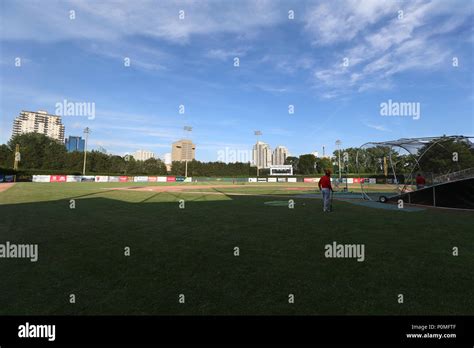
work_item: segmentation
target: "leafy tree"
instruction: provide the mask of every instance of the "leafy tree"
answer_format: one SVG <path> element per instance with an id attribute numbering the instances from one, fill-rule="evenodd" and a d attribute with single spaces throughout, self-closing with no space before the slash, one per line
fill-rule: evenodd
<path id="1" fill-rule="evenodd" d="M 466 141 L 457 141 L 446 137 L 445 139 L 437 140 L 425 144 L 418 152 L 421 157 L 419 161 L 421 169 L 425 172 L 431 172 L 437 174 L 441 174 L 458 171 L 460 170 L 474 167 L 474 149 Z"/>
<path id="2" fill-rule="evenodd" d="M 312 154 L 306 154 L 300 156 L 298 162 L 298 172 L 301 174 L 312 174 L 316 173 L 316 157 Z"/>
<path id="3" fill-rule="evenodd" d="M 298 157 L 290 156 L 285 159 L 285 165 L 292 165 L 294 174 L 298 173 L 298 165 L 299 159 Z"/>
<path id="4" fill-rule="evenodd" d="M 13 153 L 7 145 L 3 144 L 1 145 L 0 146 L 0 168 L 7 168 L 12 167 L 13 161 Z"/>
<path id="5" fill-rule="evenodd" d="M 324 170 L 327 169 L 333 170 L 333 165 L 331 159 L 327 158 L 317 158 L 316 167 L 317 170 L 316 173 L 324 173 Z"/>
<path id="6" fill-rule="evenodd" d="M 65 164 L 65 159 L 67 152 L 65 146 L 59 142 L 45 135 L 37 133 L 27 133 L 25 134 L 17 135 L 8 142 L 8 146 L 10 150 L 13 153 L 17 144 L 20 144 L 21 161 L 19 167 L 23 169 L 63 169 Z"/>

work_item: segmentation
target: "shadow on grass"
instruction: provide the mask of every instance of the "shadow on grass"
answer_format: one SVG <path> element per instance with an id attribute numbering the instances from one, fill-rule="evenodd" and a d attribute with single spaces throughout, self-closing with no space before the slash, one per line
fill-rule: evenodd
<path id="1" fill-rule="evenodd" d="M 101 197 L 78 199 L 74 210 L 69 208 L 68 200 L 0 206 L 0 242 L 38 244 L 39 258 L 36 263 L 23 259 L 0 259 L 0 314 L 290 314 L 468 314 L 474 311 L 473 299 L 467 290 L 472 284 L 470 275 L 474 265 L 471 228 L 473 221 L 464 215 L 423 212 L 419 214 L 400 214 L 396 212 L 373 210 L 338 202 L 338 214 L 322 214 L 319 200 L 304 200 L 304 207 L 296 199 L 296 209 L 266 206 L 267 197 L 226 196 L 224 200 L 200 201 L 185 199 L 185 209 L 179 209 L 180 194 L 154 194 L 136 203 Z M 329 259 L 325 257 L 325 246 L 334 241 L 341 243 L 363 243 L 367 254 L 364 262 L 348 259 Z M 464 251 L 457 257 L 451 255 L 453 244 Z M 399 305 L 396 298 L 399 293 L 404 293 L 406 305 Z M 70 293 L 76 295 L 76 304 L 68 303 Z M 185 305 L 178 302 L 179 294 L 185 294 Z M 288 303 L 289 294 L 295 294 L 295 304 Z M 130 248 L 130 256 L 126 255 L 126 248 Z"/>

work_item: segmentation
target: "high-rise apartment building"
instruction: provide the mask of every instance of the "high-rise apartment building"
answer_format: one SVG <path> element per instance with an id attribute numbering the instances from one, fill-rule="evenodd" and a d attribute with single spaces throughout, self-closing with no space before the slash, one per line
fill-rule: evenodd
<path id="1" fill-rule="evenodd" d="M 272 165 L 284 165 L 285 163 L 286 158 L 289 156 L 289 152 L 288 149 L 284 146 L 277 146 L 273 152 L 272 159 Z"/>
<path id="2" fill-rule="evenodd" d="M 146 160 L 151 158 L 155 158 L 155 154 L 151 151 L 143 150 L 137 150 L 133 155 L 133 156 L 135 160 L 146 161 Z"/>
<path id="3" fill-rule="evenodd" d="M 193 144 L 191 140 L 184 139 L 173 143 L 172 145 L 171 160 L 174 161 L 191 161 L 195 159 L 195 144 Z"/>
<path id="4" fill-rule="evenodd" d="M 62 124 L 60 116 L 48 114 L 47 111 L 40 111 L 35 112 L 31 111 L 21 111 L 14 121 L 13 124 L 13 128 L 12 137 L 21 134 L 36 132 L 48 136 L 61 142 L 64 142 L 65 126 Z"/>
<path id="5" fill-rule="evenodd" d="M 265 143 L 260 141 L 256 141 L 258 142 L 254 145 L 252 154 L 253 164 L 259 168 L 268 168 L 271 166 L 272 162 L 272 155 L 271 150 L 268 144 Z"/>

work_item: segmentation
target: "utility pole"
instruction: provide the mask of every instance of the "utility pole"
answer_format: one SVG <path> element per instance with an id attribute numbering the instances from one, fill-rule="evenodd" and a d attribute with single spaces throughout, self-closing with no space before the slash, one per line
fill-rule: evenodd
<path id="1" fill-rule="evenodd" d="M 18 170 L 18 163 L 21 161 L 21 157 L 19 144 L 16 144 L 14 159 L 14 164 L 13 168 L 14 170 Z"/>
<path id="2" fill-rule="evenodd" d="M 188 171 L 188 158 L 186 153 L 185 155 L 185 178 L 187 178 L 188 174 L 187 175 Z M 187 130 L 187 132 L 191 132 L 192 131 L 192 127 L 188 126 L 184 126 L 183 129 L 186 133 Z"/>
<path id="3" fill-rule="evenodd" d="M 339 177 L 339 181 L 340 183 L 342 178 L 341 171 L 341 159 L 340 157 L 341 153 L 340 146 L 342 142 L 339 140 L 337 140 L 336 143 L 335 143 L 338 149 L 338 161 Z"/>
<path id="4" fill-rule="evenodd" d="M 85 140 L 84 153 L 83 170 L 83 175 L 85 175 L 86 166 L 87 148 L 88 140 L 88 136 L 90 132 L 90 128 L 86 127 L 84 130 Z"/>

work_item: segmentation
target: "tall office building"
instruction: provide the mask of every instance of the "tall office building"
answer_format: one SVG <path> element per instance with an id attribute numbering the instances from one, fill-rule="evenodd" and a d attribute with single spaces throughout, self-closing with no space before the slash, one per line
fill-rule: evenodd
<path id="1" fill-rule="evenodd" d="M 65 126 L 62 124 L 60 116 L 48 114 L 47 111 L 39 111 L 35 112 L 31 111 L 21 111 L 14 121 L 13 124 L 13 128 L 12 137 L 21 134 L 36 132 L 48 136 L 61 142 L 64 142 L 64 138 Z"/>
<path id="2" fill-rule="evenodd" d="M 133 155 L 134 159 L 137 160 L 144 161 L 151 158 L 155 158 L 155 154 L 153 152 L 145 150 L 137 150 Z"/>
<path id="3" fill-rule="evenodd" d="M 65 146 L 68 152 L 72 152 L 77 151 L 83 152 L 84 150 L 85 144 L 85 140 L 83 139 L 79 136 L 69 136 L 65 141 Z"/>
<path id="4" fill-rule="evenodd" d="M 272 160 L 272 164 L 275 165 L 284 165 L 285 163 L 286 158 L 289 156 L 289 152 L 287 148 L 284 146 L 277 146 L 273 152 Z"/>
<path id="5" fill-rule="evenodd" d="M 171 160 L 174 161 L 191 161 L 195 159 L 195 144 L 193 144 L 191 140 L 184 139 L 173 143 L 172 145 Z"/>
<path id="6" fill-rule="evenodd" d="M 268 168 L 271 166 L 272 162 L 272 155 L 271 150 L 268 144 L 265 143 L 260 141 L 257 141 L 253 148 L 252 158 L 253 160 L 253 164 L 259 168 Z"/>

